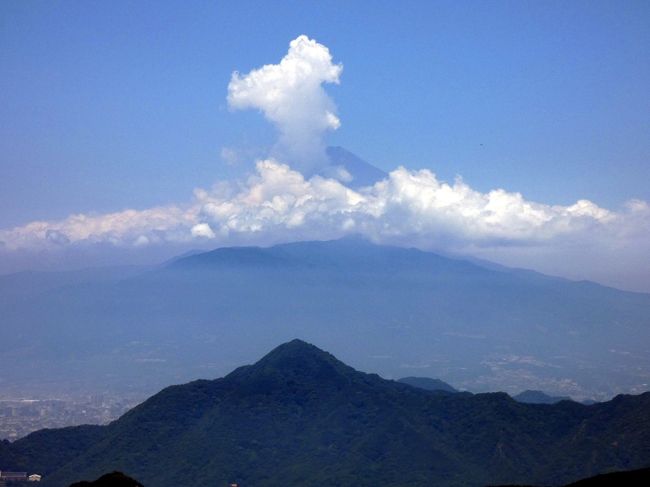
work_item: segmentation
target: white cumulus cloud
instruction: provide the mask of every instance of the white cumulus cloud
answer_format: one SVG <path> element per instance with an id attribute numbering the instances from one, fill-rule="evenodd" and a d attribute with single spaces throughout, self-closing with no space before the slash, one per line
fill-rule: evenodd
<path id="1" fill-rule="evenodd" d="M 100 243 L 121 247 L 141 247 L 168 243 L 185 244 L 209 240 L 215 245 L 248 244 L 269 244 L 282 241 L 336 238 L 352 234 L 362 235 L 376 242 L 413 246 L 425 249 L 498 257 L 501 262 L 518 253 L 523 256 L 552 254 L 556 263 L 568 255 L 574 261 L 582 255 L 591 255 L 595 269 L 600 261 L 622 263 L 626 257 L 650 252 L 650 208 L 646 202 L 634 199 L 617 211 L 605 209 L 585 199 L 568 206 L 550 205 L 527 200 L 519 193 L 498 189 L 487 192 L 477 191 L 460 179 L 450 183 L 440 180 L 429 170 L 412 171 L 400 166 L 374 185 L 355 190 L 338 180 L 319 176 L 307 177 L 287 165 L 271 159 L 257 161 L 256 172 L 241 182 L 221 182 L 208 189 L 197 189 L 193 199 L 185 204 L 97 215 L 73 215 L 61 221 L 41 221 L 10 229 L 0 230 L 0 251 L 5 253 L 20 249 L 40 250 Z"/>
<path id="2" fill-rule="evenodd" d="M 331 55 L 327 47 L 302 35 L 290 42 L 288 53 L 278 64 L 269 64 L 243 75 L 237 72 L 233 73 L 228 89 L 228 105 L 235 109 L 260 109 L 267 119 L 276 125 L 281 136 L 277 148 L 284 159 L 307 175 L 326 163 L 323 140 L 324 133 L 338 128 L 340 124 L 334 104 L 323 88 L 323 83 L 334 83 L 338 85 L 343 65 L 333 63 Z"/>
<path id="3" fill-rule="evenodd" d="M 194 225 L 191 229 L 191 235 L 194 237 L 202 237 L 210 239 L 215 238 L 215 234 L 211 228 L 207 223 L 201 223 Z"/>
<path id="4" fill-rule="evenodd" d="M 550 205 L 526 200 L 521 194 L 498 189 L 483 193 L 472 188 L 459 178 L 453 183 L 442 182 L 429 170 L 410 171 L 402 166 L 391 172 L 388 177 L 372 186 L 354 190 L 338 180 L 317 176 L 307 178 L 287 165 L 271 159 L 257 161 L 256 172 L 242 182 L 222 182 L 209 190 L 197 189 L 193 200 L 186 204 L 97 215 L 73 215 L 62 221 L 28 223 L 24 226 L 0 231 L 0 239 L 7 248 L 58 246 L 84 242 L 108 242 L 117 245 L 149 244 L 159 242 L 184 242 L 196 238 L 216 239 L 226 243 L 234 236 L 259 243 L 297 238 L 333 238 L 352 233 L 362 234 L 377 241 L 403 241 L 426 242 L 426 247 L 452 250 L 467 246 L 550 245 L 556 241 L 640 235 L 648 233 L 650 209 L 645 202 L 633 200 L 618 212 L 602 208 L 590 201 L 580 200 L 570 206 Z"/>

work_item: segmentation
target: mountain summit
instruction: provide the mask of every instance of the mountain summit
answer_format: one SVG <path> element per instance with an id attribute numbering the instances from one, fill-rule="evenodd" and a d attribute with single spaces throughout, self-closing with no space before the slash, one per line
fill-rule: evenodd
<path id="1" fill-rule="evenodd" d="M 359 375 L 355 370 L 336 359 L 333 355 L 325 352 L 313 345 L 298 339 L 295 339 L 277 347 L 253 365 L 242 367 L 229 374 L 224 380 L 252 386 L 256 392 L 278 390 L 288 385 L 295 392 L 296 387 L 302 390 L 334 387 L 341 388 L 347 385 Z"/>
<path id="2" fill-rule="evenodd" d="M 330 146 L 326 150 L 330 165 L 319 173 L 326 177 L 333 177 L 340 180 L 348 186 L 354 189 L 373 185 L 377 182 L 386 178 L 388 174 L 380 169 L 369 163 L 343 148 Z M 342 169 L 345 173 L 340 173 Z"/>

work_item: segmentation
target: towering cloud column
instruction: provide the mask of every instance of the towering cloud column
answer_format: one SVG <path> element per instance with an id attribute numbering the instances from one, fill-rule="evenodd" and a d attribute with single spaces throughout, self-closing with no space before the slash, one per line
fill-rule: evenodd
<path id="1" fill-rule="evenodd" d="M 333 64 L 331 55 L 327 47 L 302 35 L 290 42 L 289 52 L 278 64 L 266 65 L 245 75 L 234 72 L 228 87 L 228 102 L 230 107 L 236 109 L 256 108 L 262 111 L 267 119 L 271 121 L 278 129 L 280 136 L 276 151 L 281 159 L 308 176 L 327 164 L 323 136 L 329 130 L 336 130 L 340 125 L 340 121 L 336 115 L 336 107 L 323 88 L 324 83 L 338 83 L 343 68 L 341 64 Z"/>

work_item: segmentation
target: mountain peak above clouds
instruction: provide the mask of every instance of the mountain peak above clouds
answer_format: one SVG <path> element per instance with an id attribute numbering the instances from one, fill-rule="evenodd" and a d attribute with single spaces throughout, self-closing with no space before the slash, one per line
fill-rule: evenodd
<path id="1" fill-rule="evenodd" d="M 365 161 L 351 152 L 341 147 L 335 146 L 331 146 L 326 149 L 327 158 L 330 164 L 318 172 L 318 175 L 336 179 L 354 189 L 373 185 L 377 182 L 386 178 L 389 175 L 384 171 Z"/>

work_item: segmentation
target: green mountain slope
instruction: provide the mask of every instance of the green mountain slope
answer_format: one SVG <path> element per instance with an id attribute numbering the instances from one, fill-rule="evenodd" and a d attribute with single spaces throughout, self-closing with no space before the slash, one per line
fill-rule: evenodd
<path id="1" fill-rule="evenodd" d="M 446 394 L 424 390 L 355 371 L 329 354 L 298 339 L 278 347 L 254 365 L 240 368 L 221 379 L 168 387 L 105 428 L 95 443 L 67 461 L 62 456 L 60 467 L 45 477 L 43 486 L 66 486 L 81 479 L 96 478 L 107 471 L 120 470 L 148 487 L 187 485 L 225 485 L 232 481 L 244 486 L 302 485 L 375 486 L 451 486 L 517 483 L 558 485 L 603 472 L 641 467 L 650 464 L 650 395 L 620 396 L 609 402 L 590 406 L 569 402 L 552 405 L 522 405 L 503 393 L 472 395 L 468 393 Z M 22 440 L 22 446 L 40 443 L 35 433 Z M 38 463 L 38 447 L 32 460 Z M 63 440 L 58 448 L 65 451 Z"/>

